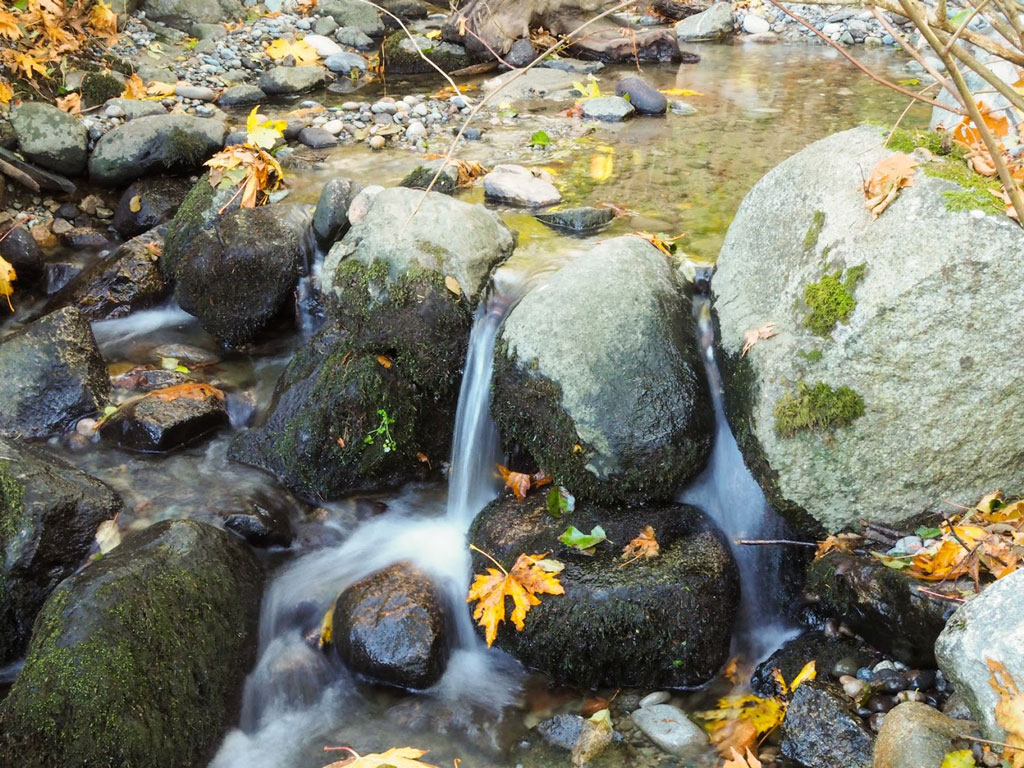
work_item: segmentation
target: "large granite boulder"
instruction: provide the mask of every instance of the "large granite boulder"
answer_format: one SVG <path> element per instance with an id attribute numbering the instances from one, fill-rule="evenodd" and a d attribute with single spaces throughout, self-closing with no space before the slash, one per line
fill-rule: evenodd
<path id="1" fill-rule="evenodd" d="M 77 175 L 85 169 L 88 145 L 88 132 L 82 121 L 52 105 L 40 102 L 28 102 L 12 109 L 10 119 L 21 151 L 28 160 L 50 170 L 66 175 Z"/>

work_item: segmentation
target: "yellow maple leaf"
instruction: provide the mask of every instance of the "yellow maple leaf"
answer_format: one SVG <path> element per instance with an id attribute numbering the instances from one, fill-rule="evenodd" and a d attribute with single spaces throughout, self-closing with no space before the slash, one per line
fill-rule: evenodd
<path id="1" fill-rule="evenodd" d="M 101 0 L 96 0 L 89 12 L 87 23 L 89 28 L 94 32 L 105 37 L 108 44 L 113 44 L 117 38 L 117 15 L 112 11 L 111 7 Z"/>
<path id="2" fill-rule="evenodd" d="M 706 95 L 695 90 L 683 88 L 669 88 L 665 89 L 660 89 L 659 92 L 667 96 L 685 97 L 698 96 Z"/>
<path id="3" fill-rule="evenodd" d="M 56 106 L 69 114 L 75 115 L 81 113 L 81 95 L 78 93 L 70 93 L 63 97 L 58 97 L 55 101 Z"/>
<path id="4" fill-rule="evenodd" d="M 277 39 L 270 43 L 265 50 L 265 54 L 275 61 L 284 59 L 290 56 L 294 58 L 297 65 L 307 65 L 316 64 L 319 60 L 319 56 L 315 48 L 304 40 L 289 41 L 282 39 Z"/>
<path id="5" fill-rule="evenodd" d="M 247 143 L 263 149 L 272 149 L 279 139 L 283 138 L 283 132 L 288 124 L 283 120 L 267 120 L 260 122 L 257 114 L 258 106 L 252 109 L 247 120 Z"/>
<path id="6" fill-rule="evenodd" d="M 49 76 L 49 71 L 44 62 L 31 54 L 18 51 L 11 51 L 10 59 L 12 60 L 11 67 L 15 72 L 20 71 L 24 73 L 25 77 L 31 80 L 37 74 L 45 78 Z"/>
<path id="7" fill-rule="evenodd" d="M 23 37 L 23 33 L 18 23 L 18 18 L 11 13 L 6 11 L 0 11 L 0 36 L 12 40 L 17 40 Z"/>
<path id="8" fill-rule="evenodd" d="M 642 532 L 628 543 L 622 552 L 621 559 L 626 560 L 620 567 L 623 567 L 636 560 L 642 558 L 650 558 L 657 557 L 660 552 L 660 547 L 656 538 L 655 532 L 652 526 L 647 525 Z"/>
<path id="9" fill-rule="evenodd" d="M 437 767 L 419 760 L 427 751 L 406 747 L 388 749 L 382 753 L 373 753 L 365 755 L 360 755 L 348 747 L 342 748 L 353 756 L 330 764 L 324 768 L 437 768 Z"/>
<path id="10" fill-rule="evenodd" d="M 1006 731 L 1003 759 L 1013 768 L 1024 768 L 1024 694 L 1020 690 L 1017 683 L 1002 662 L 985 659 L 990 672 L 990 684 L 999 697 L 994 713 L 997 724 Z"/>
<path id="11" fill-rule="evenodd" d="M 121 96 L 128 99 L 143 99 L 147 97 L 148 91 L 144 83 L 138 74 L 133 74 L 126 80 L 124 89 Z"/>
<path id="12" fill-rule="evenodd" d="M 16 272 L 12 265 L 0 256 L 0 294 L 6 298 L 10 311 L 14 312 L 14 308 L 10 298 L 13 293 L 13 288 L 12 284 L 16 279 Z"/>
<path id="13" fill-rule="evenodd" d="M 150 98 L 162 98 L 175 95 L 177 85 L 169 83 L 157 81 L 153 81 L 146 89 L 146 95 Z"/>
<path id="14" fill-rule="evenodd" d="M 871 211 L 873 220 L 877 218 L 896 198 L 903 188 L 914 186 L 914 170 L 918 164 L 917 160 L 905 153 L 895 153 L 884 158 L 877 163 L 868 179 L 864 184 L 865 206 Z"/>
<path id="15" fill-rule="evenodd" d="M 9 104 L 14 95 L 14 92 L 8 81 L 4 78 L 0 76 L 0 104 Z"/>
<path id="16" fill-rule="evenodd" d="M 564 595 L 564 589 L 558 580 L 557 574 L 564 566 L 559 561 L 546 559 L 547 554 L 533 555 L 521 554 L 511 570 L 507 571 L 496 561 L 480 549 L 470 546 L 493 561 L 498 568 L 488 568 L 486 575 L 476 574 L 467 598 L 467 603 L 478 602 L 472 617 L 484 628 L 487 645 L 491 646 L 496 638 L 498 625 L 506 620 L 506 597 L 513 600 L 513 610 L 509 617 L 518 632 L 523 630 L 526 615 L 532 607 L 541 604 L 536 594 Z"/>

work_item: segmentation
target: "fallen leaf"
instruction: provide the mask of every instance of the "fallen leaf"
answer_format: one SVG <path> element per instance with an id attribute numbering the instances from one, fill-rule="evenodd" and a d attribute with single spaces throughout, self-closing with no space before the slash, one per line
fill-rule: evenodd
<path id="1" fill-rule="evenodd" d="M 432 465 L 429 458 L 424 452 L 418 452 L 414 455 L 419 462 L 427 465 L 428 469 L 432 469 Z"/>
<path id="2" fill-rule="evenodd" d="M 656 247 L 660 251 L 667 256 L 672 256 L 675 251 L 675 242 L 685 236 L 685 232 L 674 236 L 669 236 L 662 233 L 653 233 L 645 231 L 635 231 L 627 234 L 638 237 L 647 241 Z"/>
<path id="3" fill-rule="evenodd" d="M 831 551 L 852 552 L 863 543 L 863 537 L 856 534 L 848 533 L 842 533 L 835 535 L 830 535 L 824 540 L 817 543 L 817 547 L 814 558 L 816 560 L 820 559 Z"/>
<path id="4" fill-rule="evenodd" d="M 514 472 L 499 464 L 500 465 L 496 465 L 504 480 L 506 489 L 511 489 L 518 500 L 524 500 L 531 486 L 531 479 L 528 473 Z"/>
<path id="5" fill-rule="evenodd" d="M 4 77 L 0 76 L 0 104 L 9 104 L 14 95 L 13 89 L 8 81 Z"/>
<path id="6" fill-rule="evenodd" d="M 659 89 L 659 92 L 667 96 L 683 97 L 702 96 L 706 94 L 694 90 L 683 88 L 669 88 L 667 89 Z"/>
<path id="7" fill-rule="evenodd" d="M 325 613 L 322 620 L 318 641 L 318 647 L 322 649 L 333 642 L 333 631 L 334 609 L 335 605 L 333 602 Z"/>
<path id="8" fill-rule="evenodd" d="M 581 531 L 574 526 L 569 526 L 559 537 L 559 541 L 568 547 L 576 549 L 586 554 L 591 554 L 587 551 L 593 549 L 598 544 L 607 540 L 606 534 L 604 530 L 599 524 L 592 528 L 591 532 L 587 534 Z"/>
<path id="9" fill-rule="evenodd" d="M 117 522 L 117 515 L 113 519 L 104 521 L 98 526 L 95 538 L 101 554 L 105 554 L 118 546 L 121 541 L 121 537 Z"/>
<path id="10" fill-rule="evenodd" d="M 349 748 L 343 748 L 352 754 L 352 757 L 328 764 L 325 768 L 437 768 L 437 766 L 422 762 L 418 759 L 426 754 L 425 750 L 403 747 L 389 749 L 382 753 L 373 753 L 365 755 L 360 755 Z"/>
<path id="11" fill-rule="evenodd" d="M 81 113 L 81 95 L 78 93 L 70 93 L 63 97 L 58 97 L 55 101 L 56 106 L 63 111 L 69 114 L 76 115 Z"/>
<path id="12" fill-rule="evenodd" d="M 745 343 L 741 351 L 741 357 L 745 357 L 748 351 L 756 345 L 761 340 L 769 339 L 777 335 L 774 323 L 769 322 L 745 333 L 744 338 Z"/>
<path id="13" fill-rule="evenodd" d="M 391 360 L 387 357 L 383 355 L 377 355 L 376 359 L 379 365 L 380 365 L 386 369 L 390 369 L 393 364 Z"/>
<path id="14" fill-rule="evenodd" d="M 623 551 L 620 559 L 627 560 L 619 567 L 623 567 L 636 560 L 642 558 L 653 558 L 658 556 L 660 551 L 659 545 L 656 539 L 655 532 L 652 526 L 647 525 L 641 533 L 627 544 Z"/>
<path id="15" fill-rule="evenodd" d="M 158 98 L 163 98 L 175 95 L 177 85 L 169 83 L 157 81 L 152 81 L 146 90 L 147 97 Z"/>
<path id="16" fill-rule="evenodd" d="M 595 697 L 586 699 L 583 706 L 580 711 L 580 715 L 585 718 L 589 718 L 610 707 L 610 701 L 602 697 Z"/>
<path id="17" fill-rule="evenodd" d="M 247 119 L 246 142 L 253 146 L 268 150 L 273 149 L 279 140 L 283 138 L 283 132 L 288 124 L 283 120 L 271 120 L 259 121 L 257 113 L 258 105 L 252 109 Z"/>
<path id="18" fill-rule="evenodd" d="M 304 40 L 289 41 L 284 39 L 276 39 L 268 45 L 264 52 L 270 58 L 276 61 L 284 59 L 290 56 L 294 58 L 296 65 L 309 65 L 316 64 L 319 60 L 319 55 L 314 47 Z"/>
<path id="19" fill-rule="evenodd" d="M 132 74 L 125 82 L 125 86 L 121 96 L 128 99 L 145 99 L 148 94 L 148 91 L 144 83 L 138 74 Z"/>
<path id="20" fill-rule="evenodd" d="M 12 265 L 0 256 L 0 295 L 5 297 L 11 313 L 14 309 L 11 299 L 13 292 L 13 288 L 12 284 L 17 278 L 16 272 Z"/>
<path id="21" fill-rule="evenodd" d="M 136 195 L 131 197 L 129 203 L 129 208 L 132 213 L 137 213 L 141 210 L 142 202 L 141 195 Z"/>
<path id="22" fill-rule="evenodd" d="M 975 763 L 972 751 L 968 749 L 951 751 L 946 753 L 942 762 L 940 768 L 977 768 Z"/>
<path id="23" fill-rule="evenodd" d="M 506 598 L 511 598 L 514 606 L 510 619 L 518 632 L 523 630 L 525 616 L 532 607 L 541 603 L 536 594 L 564 595 L 564 589 L 558 580 L 557 574 L 550 570 L 553 563 L 562 564 L 558 561 L 545 560 L 547 553 L 536 555 L 521 554 L 510 571 L 506 571 L 496 562 L 500 569 L 488 568 L 486 575 L 476 574 L 466 602 L 478 601 L 472 617 L 484 628 L 486 643 L 490 647 L 496 638 L 497 626 L 506 620 Z"/>
<path id="24" fill-rule="evenodd" d="M 208 384 L 199 382 L 187 382 L 153 391 L 148 395 L 157 399 L 170 402 L 179 399 L 205 400 L 210 398 L 214 398 L 222 402 L 226 399 L 222 390 Z"/>
<path id="25" fill-rule="evenodd" d="M 448 275 L 444 279 L 445 286 L 453 295 L 460 297 L 463 295 L 459 281 L 453 276 Z"/>
<path id="26" fill-rule="evenodd" d="M 1003 759 L 1012 768 L 1024 768 L 1024 697 L 1012 675 L 1002 662 L 987 658 L 986 662 L 990 672 L 990 685 L 999 697 L 995 710 L 995 722 L 1006 731 Z"/>
<path id="27" fill-rule="evenodd" d="M 914 180 L 914 170 L 919 163 L 916 159 L 905 153 L 895 153 L 884 158 L 877 163 L 868 179 L 864 184 L 865 206 L 872 214 L 872 219 L 877 219 L 896 198 L 902 189 L 913 186 Z"/>
<path id="28" fill-rule="evenodd" d="M 741 754 L 735 747 L 730 747 L 730 752 L 731 756 L 722 764 L 721 768 L 762 768 L 762 764 L 751 752 L 749 748 L 746 748 L 745 753 Z"/>

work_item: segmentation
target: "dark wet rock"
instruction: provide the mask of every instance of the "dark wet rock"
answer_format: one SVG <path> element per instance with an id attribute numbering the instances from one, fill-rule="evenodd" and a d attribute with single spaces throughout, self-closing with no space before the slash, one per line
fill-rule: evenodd
<path id="1" fill-rule="evenodd" d="M 276 66 L 264 71 L 259 79 L 259 88 L 268 95 L 289 94 L 300 93 L 322 85 L 326 81 L 327 70 L 317 64 L 291 67 Z"/>
<path id="2" fill-rule="evenodd" d="M 75 195 L 77 187 L 67 177 L 57 173 L 45 170 L 33 164 L 25 162 L 20 156 L 9 150 L 0 147 L 0 159 L 25 175 L 38 185 L 43 190 L 58 191 L 68 195 Z"/>
<path id="3" fill-rule="evenodd" d="M 18 140 L 20 150 L 26 159 L 43 167 L 67 175 L 76 175 L 84 171 L 86 165 L 88 141 L 88 132 L 82 121 L 52 105 L 40 102 L 28 102 L 11 109 L 10 119 Z"/>
<path id="4" fill-rule="evenodd" d="M 0 594 L 0 667 L 12 662 L 24 653 L 35 617 L 50 592 L 83 563 L 93 543 L 97 528 L 102 521 L 114 518 L 122 506 L 121 500 L 109 487 L 43 450 L 23 443 L 0 438 Z"/>
<path id="5" fill-rule="evenodd" d="M 186 180 L 173 177 L 155 177 L 137 181 L 128 186 L 118 202 L 113 221 L 114 228 L 125 238 L 131 238 L 171 220 L 192 187 Z"/>
<path id="6" fill-rule="evenodd" d="M 565 595 L 542 596 L 540 605 L 533 607 L 521 633 L 507 623 L 500 625 L 495 644 L 531 668 L 545 672 L 561 682 L 587 688 L 599 685 L 648 688 L 697 686 L 713 677 L 727 658 L 739 592 L 738 573 L 726 541 L 707 517 L 693 507 L 678 505 L 640 509 L 619 507 L 601 508 L 577 500 L 576 509 L 557 520 L 547 512 L 546 493 L 530 495 L 524 503 L 508 497 L 489 503 L 472 524 L 468 540 L 510 569 L 521 553 L 549 552 L 566 566 L 559 576 Z M 570 525 L 587 532 L 600 523 L 613 543 L 599 544 L 592 558 L 561 545 L 557 538 Z M 649 525 L 654 528 L 662 554 L 619 568 L 622 547 Z M 488 564 L 484 557 L 474 557 L 474 572 L 483 573 Z"/>
<path id="7" fill-rule="evenodd" d="M 781 728 L 781 751 L 784 756 L 808 768 L 871 768 L 874 738 L 842 690 L 833 685 L 815 681 L 808 681 L 799 686 L 792 697 Z"/>
<path id="8" fill-rule="evenodd" d="M 94 182 L 109 186 L 122 184 L 158 169 L 191 169 L 199 166 L 214 153 L 222 148 L 227 129 L 221 120 L 175 114 L 137 118 L 119 126 L 104 135 L 97 143 L 89 159 L 89 174 Z"/>
<path id="9" fill-rule="evenodd" d="M 227 425 L 229 421 L 224 401 L 212 394 L 202 398 L 180 396 L 167 400 L 160 398 L 160 389 L 132 405 L 125 406 L 107 420 L 101 432 L 103 438 L 123 448 L 135 451 L 151 453 L 162 453 L 186 446 Z"/>
<path id="10" fill-rule="evenodd" d="M 211 228 L 220 215 L 221 209 L 226 213 L 238 209 L 240 205 L 236 189 L 228 188 L 216 189 L 209 183 L 209 174 L 203 174 L 182 202 L 174 216 L 167 226 L 163 251 L 160 258 L 160 267 L 165 276 L 172 280 L 176 280 L 179 266 L 188 253 L 193 240 L 199 235 Z"/>
<path id="11" fill-rule="evenodd" d="M 47 295 L 54 295 L 69 285 L 83 270 L 82 264 L 76 261 L 65 260 L 47 262 L 45 281 Z"/>
<path id="12" fill-rule="evenodd" d="M 297 140 L 301 143 L 311 148 L 318 149 L 334 146 L 339 143 L 339 139 L 333 134 L 321 128 L 309 126 L 302 129 L 297 136 Z"/>
<path id="13" fill-rule="evenodd" d="M 286 309 L 298 280 L 303 263 L 303 238 L 307 222 L 305 213 L 296 206 L 275 205 L 241 209 L 227 213 L 194 237 L 177 264 L 175 297 L 184 310 L 196 316 L 203 328 L 227 345 L 239 345 L 250 341 Z"/>
<path id="14" fill-rule="evenodd" d="M 110 241 L 107 235 L 97 229 L 90 227 L 75 227 L 61 233 L 59 237 L 60 242 L 65 246 L 74 249 L 99 249 L 107 247 Z"/>
<path id="15" fill-rule="evenodd" d="M 417 20 L 426 18 L 429 12 L 427 5 L 419 0 L 382 0 L 381 6 L 393 14 L 405 20 Z M 385 24 L 397 26 L 393 20 L 388 17 L 384 17 Z"/>
<path id="16" fill-rule="evenodd" d="M 35 438 L 48 437 L 62 432 L 80 417 L 93 415 L 102 410 L 110 393 L 110 382 L 88 321 L 76 308 L 64 308 L 44 317 L 0 341 L 0 369 L 8 373 L 0 378 L 0 434 Z"/>
<path id="17" fill-rule="evenodd" d="M 422 57 L 420 53 L 443 70 L 449 73 L 468 66 L 471 61 L 464 47 L 448 42 L 440 42 L 415 34 L 411 39 L 404 31 L 398 30 L 385 39 L 382 48 L 384 65 L 387 72 L 398 75 L 421 74 L 437 71 Z"/>
<path id="18" fill-rule="evenodd" d="M 366 35 L 372 37 L 378 37 L 384 33 L 384 26 L 376 9 L 358 0 L 323 0 L 318 3 L 317 10 L 320 15 L 332 17 L 341 28 L 354 28 Z"/>
<path id="19" fill-rule="evenodd" d="M 443 604 L 430 578 L 407 563 L 400 563 L 379 572 L 351 586 L 340 595 L 334 609 L 334 638 L 340 655 L 350 669 L 380 682 L 405 688 L 420 689 L 427 688 L 440 680 L 447 663 L 449 644 Z"/>
<path id="20" fill-rule="evenodd" d="M 314 212 L 312 222 L 312 229 L 321 247 L 327 248 L 347 232 L 349 227 L 348 211 L 352 201 L 363 187 L 349 179 L 339 177 L 330 180 L 323 187 Z"/>
<path id="21" fill-rule="evenodd" d="M 40 247 L 26 228 L 21 225 L 10 230 L 0 243 L 0 256 L 10 263 L 16 271 L 18 285 L 34 286 L 40 282 L 45 274 L 45 264 Z"/>
<path id="22" fill-rule="evenodd" d="M 407 174 L 398 185 L 402 187 L 414 189 L 427 189 L 430 185 L 442 164 L 444 160 L 440 159 L 427 162 L 419 165 Z M 450 195 L 454 194 L 458 189 L 459 172 L 457 166 L 453 164 L 446 164 L 443 171 L 438 177 L 432 188 L 433 192 Z"/>
<path id="23" fill-rule="evenodd" d="M 513 42 L 508 52 L 503 58 L 512 68 L 522 68 L 531 63 L 536 56 L 537 52 L 531 40 L 527 38 L 521 38 Z"/>
<path id="24" fill-rule="evenodd" d="M 131 99 L 118 97 L 109 99 L 105 103 L 105 107 L 115 107 L 123 112 L 125 120 L 131 120 L 143 117 L 166 114 L 167 111 L 160 102 L 155 101 Z"/>
<path id="25" fill-rule="evenodd" d="M 241 536 L 253 547 L 289 547 L 294 537 L 291 521 L 292 515 L 298 515 L 302 510 L 302 505 L 289 494 L 275 489 L 274 493 L 258 491 L 241 500 L 238 509 L 224 509 L 220 510 L 226 528 Z"/>
<path id="26" fill-rule="evenodd" d="M 773 670 L 778 669 L 787 682 L 791 681 L 809 661 L 815 661 L 819 679 L 826 679 L 826 674 L 837 678 L 833 671 L 837 663 L 842 660 L 853 664 L 853 671 L 845 671 L 841 673 L 853 675 L 858 667 L 868 666 L 874 657 L 870 650 L 854 640 L 846 638 L 830 638 L 819 632 L 807 632 L 788 642 L 757 666 L 751 678 L 751 690 L 756 694 L 763 697 L 775 696 L 783 694 L 772 675 Z"/>
<path id="27" fill-rule="evenodd" d="M 528 294 L 506 318 L 495 354 L 494 392 L 491 409 L 507 443 L 519 445 L 574 495 L 601 501 L 638 501 L 671 498 L 676 489 L 703 469 L 712 444 L 713 420 L 709 391 L 698 354 L 690 304 L 676 280 L 672 266 L 658 250 L 641 239 L 627 236 L 605 241 L 551 276 L 543 290 Z"/>
<path id="28" fill-rule="evenodd" d="M 545 741 L 554 746 L 570 752 L 577 742 L 583 730 L 584 718 L 579 715 L 571 714 L 561 714 L 540 722 L 535 728 Z"/>
<path id="29" fill-rule="evenodd" d="M 536 219 L 553 228 L 579 234 L 590 234 L 600 230 L 614 219 L 614 213 L 611 208 L 579 207 L 534 214 Z"/>
<path id="30" fill-rule="evenodd" d="M 154 230 L 138 236 L 121 245 L 110 255 L 96 262 L 77 275 L 73 282 L 52 300 L 54 304 L 70 304 L 76 307 L 91 321 L 123 317 L 137 310 L 150 307 L 170 294 L 170 288 L 159 268 L 159 255 L 163 240 L 158 231 Z"/>
<path id="31" fill-rule="evenodd" d="M 825 615 L 840 619 L 880 651 L 908 665 L 935 667 L 934 645 L 947 620 L 954 612 L 957 604 L 930 598 L 920 591 L 926 584 L 901 572 L 887 567 L 874 558 L 846 553 L 834 552 L 810 564 L 805 590 L 809 598 L 817 602 L 817 609 Z"/>
<path id="32" fill-rule="evenodd" d="M 632 76 L 619 81 L 616 86 L 616 95 L 628 99 L 631 105 L 641 114 L 652 114 L 657 115 L 666 113 L 667 107 L 667 98 L 655 88 L 640 77 Z"/>
<path id="33" fill-rule="evenodd" d="M 874 747 L 873 768 L 931 768 L 942 764 L 947 753 L 964 747 L 958 744 L 958 726 L 951 718 L 926 704 L 918 702 L 904 702 L 887 713 L 880 730 Z"/>
<path id="34" fill-rule="evenodd" d="M 118 547 L 62 583 L 48 599 L 36 621 L 25 666 L 0 709 L 0 764 L 27 768 L 80 765 L 162 768 L 207 764 L 227 728 L 235 722 L 244 678 L 255 657 L 262 573 L 248 548 L 233 535 L 207 524 L 180 520 L 161 522 L 127 536 Z"/>
<path id="35" fill-rule="evenodd" d="M 220 94 L 217 100 L 217 105 L 223 108 L 246 106 L 262 103 L 267 99 L 267 95 L 263 90 L 258 87 L 253 85 L 242 84 L 230 87 Z"/>
<path id="36" fill-rule="evenodd" d="M 215 24 L 244 17 L 244 8 L 239 0 L 141 0 L 139 6 L 145 13 L 147 18 L 165 24 L 170 27 L 191 33 L 195 24 Z"/>

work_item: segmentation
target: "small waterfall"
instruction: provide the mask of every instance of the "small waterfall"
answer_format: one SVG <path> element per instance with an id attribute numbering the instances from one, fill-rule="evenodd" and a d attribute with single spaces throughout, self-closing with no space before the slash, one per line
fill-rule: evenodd
<path id="1" fill-rule="evenodd" d="M 756 663 L 774 651 L 796 632 L 793 626 L 785 622 L 784 591 L 781 578 L 782 551 L 779 547 L 741 545 L 734 543 L 738 539 L 764 539 L 785 538 L 785 523 L 768 504 L 760 487 L 747 468 L 724 413 L 722 381 L 714 353 L 714 331 L 708 298 L 699 298 L 693 303 L 698 324 L 700 346 L 713 402 L 716 427 L 713 451 L 707 467 L 681 495 L 681 501 L 696 506 L 712 517 L 729 540 L 741 576 L 741 603 L 733 642 L 734 652 Z"/>

